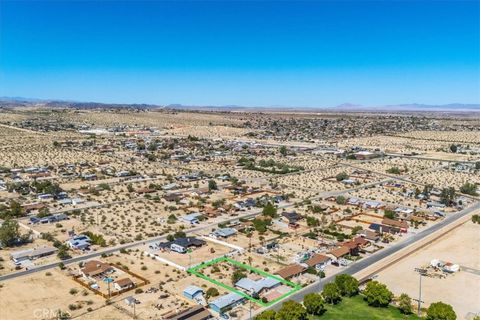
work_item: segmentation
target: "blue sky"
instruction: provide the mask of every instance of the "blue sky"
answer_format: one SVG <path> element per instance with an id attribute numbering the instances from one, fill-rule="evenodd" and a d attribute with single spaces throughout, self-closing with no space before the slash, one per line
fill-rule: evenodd
<path id="1" fill-rule="evenodd" d="M 189 1 L 0 1 L 0 96 L 14 96 L 108 102 L 206 105 L 287 106 L 316 107 L 332 106 L 347 102 L 365 105 L 412 103 L 440 104 L 449 103 L 480 103 L 480 52 L 479 1 L 319 1 L 295 2 L 215 1 L 211 2 Z"/>

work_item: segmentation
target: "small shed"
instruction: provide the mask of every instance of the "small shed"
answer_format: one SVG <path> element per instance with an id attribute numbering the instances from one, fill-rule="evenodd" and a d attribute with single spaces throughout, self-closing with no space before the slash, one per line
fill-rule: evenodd
<path id="1" fill-rule="evenodd" d="M 191 299 L 193 300 L 196 296 L 204 294 L 204 290 L 199 287 L 192 285 L 184 289 L 183 294 L 186 298 Z"/>

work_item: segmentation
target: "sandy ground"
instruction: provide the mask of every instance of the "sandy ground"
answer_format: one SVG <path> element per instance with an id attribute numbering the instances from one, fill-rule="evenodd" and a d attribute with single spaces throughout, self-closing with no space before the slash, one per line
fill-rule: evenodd
<path id="1" fill-rule="evenodd" d="M 400 136 L 409 137 L 420 139 L 444 140 L 446 141 L 461 142 L 475 144 L 480 144 L 480 135 L 478 132 L 450 131 L 411 131 L 411 132 L 399 134 Z"/>
<path id="2" fill-rule="evenodd" d="M 0 306 L 1 314 L 0 319 L 5 320 L 28 319 L 49 319 L 53 318 L 58 310 L 68 311 L 73 315 L 77 315 L 85 312 L 88 307 L 97 308 L 104 304 L 104 299 L 86 290 L 57 269 L 48 271 L 52 274 L 47 276 L 45 272 L 37 273 L 33 275 L 16 279 L 2 283 L 0 290 Z M 79 310 L 69 311 L 68 306 L 71 304 L 80 305 L 83 307 Z M 69 293 L 72 288 L 77 289 L 78 293 L 72 294 Z"/>
<path id="3" fill-rule="evenodd" d="M 413 269 L 429 264 L 432 259 L 438 259 L 454 263 L 477 270 L 477 274 L 462 270 L 456 274 L 450 275 L 443 279 L 423 277 L 422 282 L 422 299 L 427 305 L 433 302 L 442 301 L 453 306 L 459 319 L 463 319 L 468 312 L 480 312 L 480 225 L 469 222 L 447 234 L 441 239 L 381 272 L 380 272 L 377 280 L 385 284 L 397 295 L 405 292 L 414 298 L 418 297 L 419 283 L 419 276 Z"/>

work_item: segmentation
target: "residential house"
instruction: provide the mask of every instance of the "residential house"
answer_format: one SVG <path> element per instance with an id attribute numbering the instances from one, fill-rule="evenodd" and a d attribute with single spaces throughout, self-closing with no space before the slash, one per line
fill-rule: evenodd
<path id="1" fill-rule="evenodd" d="M 284 279 L 289 279 L 296 276 L 300 275 L 308 269 L 304 266 L 299 264 L 292 264 L 279 270 L 274 273 Z"/>
<path id="2" fill-rule="evenodd" d="M 88 249 L 91 245 L 91 240 L 88 236 L 84 235 L 77 235 L 67 241 L 67 245 L 71 248 L 77 250 L 83 250 Z"/>
<path id="3" fill-rule="evenodd" d="M 227 238 L 236 234 L 237 232 L 237 230 L 233 228 L 222 228 L 214 231 L 211 235 L 212 236 L 215 238 Z"/>
<path id="4" fill-rule="evenodd" d="M 18 264 L 24 261 L 37 259 L 42 257 L 54 254 L 58 249 L 54 247 L 41 247 L 39 248 L 29 249 L 20 251 L 12 252 L 10 255 L 15 264 Z"/>
<path id="5" fill-rule="evenodd" d="M 129 278 L 123 278 L 114 282 L 114 284 L 113 284 L 115 289 L 120 291 L 121 290 L 126 290 L 135 287 L 135 285 L 133 281 Z"/>
<path id="6" fill-rule="evenodd" d="M 197 212 L 195 213 L 189 214 L 182 217 L 183 220 L 188 223 L 193 224 L 197 224 L 199 223 L 199 219 L 202 215 L 202 214 Z"/>
<path id="7" fill-rule="evenodd" d="M 178 238 L 173 241 L 169 242 L 160 243 L 151 245 L 150 246 L 152 249 L 157 247 L 160 249 L 168 249 L 175 252 L 182 253 L 186 253 L 189 248 L 194 247 L 199 247 L 204 246 L 206 242 L 204 240 L 198 239 L 194 237 L 187 237 L 183 238 Z"/>
<path id="8" fill-rule="evenodd" d="M 97 260 L 91 260 L 87 262 L 86 262 L 80 270 L 80 274 L 86 278 L 95 277 L 101 277 L 115 270 L 114 269 L 114 268 L 108 264 Z"/>
<path id="9" fill-rule="evenodd" d="M 358 255 L 362 248 L 366 246 L 370 245 L 370 242 L 367 240 L 361 237 L 356 237 L 355 239 L 342 243 L 342 246 L 345 246 L 349 248 L 350 250 L 349 254 L 352 255 Z"/>
<path id="10" fill-rule="evenodd" d="M 308 265 L 308 267 L 314 268 L 318 270 L 322 270 L 323 269 L 331 262 L 331 258 L 330 258 L 327 256 L 320 254 L 315 254 L 309 259 L 304 262 Z"/>
<path id="11" fill-rule="evenodd" d="M 292 212 L 284 212 L 282 213 L 282 217 L 290 224 L 296 224 L 296 223 L 304 218 L 303 216 L 299 214 L 295 211 L 290 211 Z"/>
<path id="12" fill-rule="evenodd" d="M 244 297 L 232 292 L 220 297 L 213 301 L 209 303 L 209 307 L 216 312 L 221 314 L 239 305 L 243 302 L 245 298 Z"/>
<path id="13" fill-rule="evenodd" d="M 245 277 L 236 282 L 235 285 L 237 287 L 244 290 L 250 294 L 254 294 L 258 295 L 264 290 L 268 290 L 272 289 L 281 284 L 281 281 L 271 277 L 262 278 L 256 281 L 249 278 Z"/>
<path id="14" fill-rule="evenodd" d="M 350 254 L 351 249 L 347 246 L 342 246 L 340 247 L 339 247 L 330 251 L 329 254 L 333 256 L 335 259 L 339 259 L 349 254 Z"/>
<path id="15" fill-rule="evenodd" d="M 367 229 L 365 229 L 361 231 L 360 230 L 359 235 L 367 240 L 374 242 L 376 242 L 380 240 L 380 237 L 377 232 L 372 231 Z"/>
<path id="16" fill-rule="evenodd" d="M 169 320 L 207 320 L 212 318 L 211 314 L 205 307 L 200 305 L 196 305 L 180 312 L 176 314 L 167 316 L 166 319 Z"/>
<path id="17" fill-rule="evenodd" d="M 383 218 L 382 223 L 384 225 L 391 227 L 396 228 L 400 230 L 400 232 L 404 232 L 404 233 L 408 231 L 409 225 L 408 227 L 408 222 L 404 221 L 401 221 L 388 218 Z"/>

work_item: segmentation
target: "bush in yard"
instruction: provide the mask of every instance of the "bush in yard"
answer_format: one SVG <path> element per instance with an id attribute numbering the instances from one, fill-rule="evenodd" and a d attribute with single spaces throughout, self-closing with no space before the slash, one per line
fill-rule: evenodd
<path id="1" fill-rule="evenodd" d="M 398 307 L 402 313 L 407 314 L 411 314 L 412 312 L 412 300 L 407 294 L 403 293 L 402 293 L 399 298 L 398 301 Z"/>
<path id="2" fill-rule="evenodd" d="M 442 302 L 435 302 L 437 303 L 432 303 L 427 310 L 427 315 L 426 319 L 429 320 L 453 320 L 457 319 L 456 314 L 451 306 Z"/>

